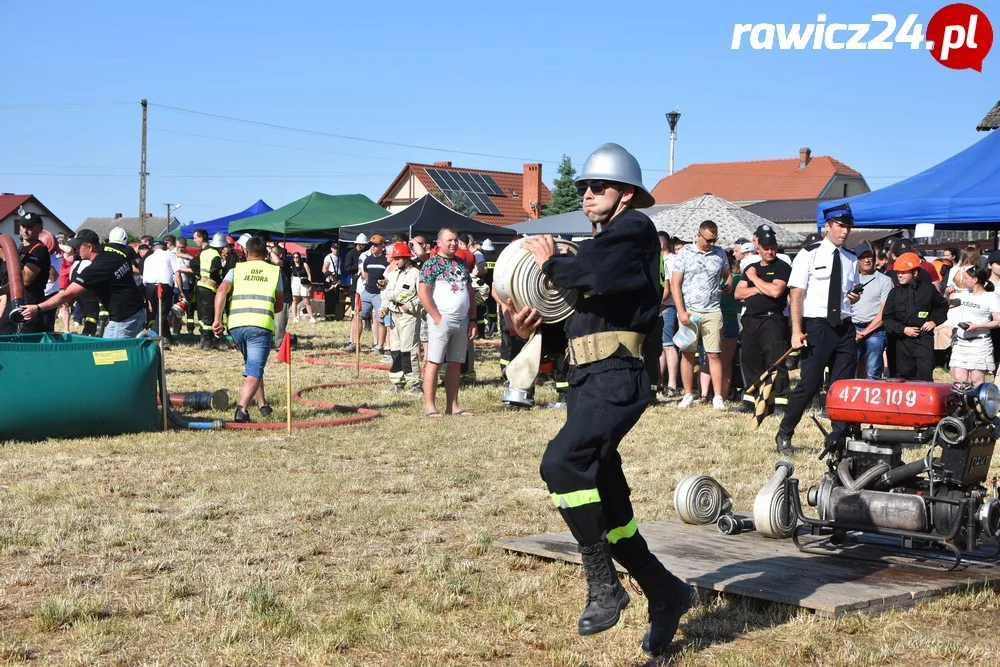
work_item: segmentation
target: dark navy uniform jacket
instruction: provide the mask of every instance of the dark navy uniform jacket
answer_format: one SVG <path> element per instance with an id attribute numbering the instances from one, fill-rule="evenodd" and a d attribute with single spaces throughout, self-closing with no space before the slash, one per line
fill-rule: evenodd
<path id="1" fill-rule="evenodd" d="M 607 331 L 629 331 L 650 335 L 660 314 L 659 308 L 663 290 L 660 280 L 661 260 L 657 232 L 652 222 L 645 214 L 633 209 L 627 209 L 610 221 L 605 230 L 592 239 L 582 242 L 576 255 L 554 255 L 543 265 L 542 270 L 559 288 L 578 290 L 579 295 L 574 312 L 566 322 L 565 331 L 568 338 Z"/>

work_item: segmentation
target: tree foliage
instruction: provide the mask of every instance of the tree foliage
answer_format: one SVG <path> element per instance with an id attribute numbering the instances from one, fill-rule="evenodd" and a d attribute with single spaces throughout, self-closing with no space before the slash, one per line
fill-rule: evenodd
<path id="1" fill-rule="evenodd" d="M 565 213 L 582 209 L 582 200 L 575 185 L 576 171 L 573 167 L 569 155 L 564 154 L 557 169 L 559 176 L 554 182 L 551 202 L 544 210 L 544 216 Z"/>

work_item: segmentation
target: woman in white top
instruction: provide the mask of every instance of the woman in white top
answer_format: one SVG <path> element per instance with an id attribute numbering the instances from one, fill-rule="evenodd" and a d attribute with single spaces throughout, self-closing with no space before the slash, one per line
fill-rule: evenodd
<path id="1" fill-rule="evenodd" d="M 991 330 L 1000 327 L 1000 296 L 993 291 L 994 285 L 989 279 L 989 270 L 979 267 L 966 267 L 955 276 L 967 292 L 953 294 L 950 302 L 952 306 L 951 313 L 957 323 L 953 342 L 950 366 L 953 380 L 957 382 L 970 382 L 977 384 L 984 381 L 986 372 L 993 372 L 996 368 L 993 358 L 993 346 L 991 340 Z"/>

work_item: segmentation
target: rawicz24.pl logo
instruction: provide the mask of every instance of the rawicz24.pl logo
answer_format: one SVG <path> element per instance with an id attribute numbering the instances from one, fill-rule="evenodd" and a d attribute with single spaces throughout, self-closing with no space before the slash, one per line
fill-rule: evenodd
<path id="1" fill-rule="evenodd" d="M 973 69 L 981 73 L 982 63 L 992 46 L 993 38 L 992 25 L 984 13 L 972 5 L 958 3 L 942 7 L 930 19 L 925 32 L 917 14 L 910 14 L 900 23 L 893 14 L 872 14 L 868 23 L 847 23 L 827 22 L 827 14 L 819 14 L 815 23 L 804 24 L 740 23 L 734 25 L 731 48 L 738 51 L 746 45 L 756 50 L 891 50 L 898 44 L 902 48 L 927 50 L 940 64 L 953 69 Z"/>

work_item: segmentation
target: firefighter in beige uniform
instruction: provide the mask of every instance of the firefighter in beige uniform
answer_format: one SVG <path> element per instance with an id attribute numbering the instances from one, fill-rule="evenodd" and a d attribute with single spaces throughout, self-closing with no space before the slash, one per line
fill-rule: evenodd
<path id="1" fill-rule="evenodd" d="M 390 249 L 389 258 L 392 270 L 385 272 L 386 285 L 382 291 L 380 317 L 390 312 L 392 324 L 389 345 L 392 362 L 389 376 L 391 384 L 390 391 L 398 392 L 408 387 L 411 393 L 420 393 L 420 380 L 418 351 L 420 346 L 419 329 L 420 304 L 416 294 L 420 276 L 419 271 L 412 263 L 412 254 L 408 245 L 403 242 L 397 242 Z"/>

